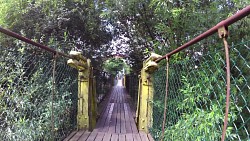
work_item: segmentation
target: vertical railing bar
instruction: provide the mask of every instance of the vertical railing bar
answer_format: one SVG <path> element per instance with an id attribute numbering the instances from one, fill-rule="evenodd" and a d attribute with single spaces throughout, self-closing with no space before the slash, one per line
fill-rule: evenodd
<path id="1" fill-rule="evenodd" d="M 56 86 L 54 85 L 56 85 L 55 82 L 56 84 L 55 80 L 56 66 L 56 62 L 58 55 L 57 53 L 54 54 L 53 63 L 53 69 L 52 84 L 52 89 L 51 104 L 51 126 L 52 130 L 51 132 L 52 140 L 54 141 L 54 135 L 55 137 L 54 130 L 54 98 Z"/>
<path id="2" fill-rule="evenodd" d="M 225 136 L 228 122 L 228 117 L 230 102 L 230 64 L 229 49 L 228 42 L 227 44 L 226 38 L 223 38 L 223 41 L 225 46 L 226 62 L 226 79 L 227 81 L 226 88 L 227 86 L 226 91 L 226 105 L 225 114 L 224 125 L 223 130 L 222 137 L 221 141 L 224 141 L 225 140 Z"/>
<path id="3" fill-rule="evenodd" d="M 166 119 L 167 105 L 167 101 L 168 91 L 168 87 L 169 83 L 168 85 L 169 73 L 169 58 L 167 55 L 166 60 L 167 61 L 166 68 L 166 92 L 164 102 L 164 115 L 162 124 L 162 128 L 161 141 L 165 140 L 164 139 L 165 125 Z"/>
<path id="4" fill-rule="evenodd" d="M 222 134 L 221 141 L 224 141 L 225 140 L 226 132 L 228 121 L 228 117 L 230 102 L 230 61 L 229 50 L 229 46 L 226 39 L 227 39 L 228 35 L 228 28 L 224 26 L 218 29 L 219 37 L 223 39 L 224 46 L 225 50 L 226 64 L 226 106 L 225 111 L 224 124 Z"/>

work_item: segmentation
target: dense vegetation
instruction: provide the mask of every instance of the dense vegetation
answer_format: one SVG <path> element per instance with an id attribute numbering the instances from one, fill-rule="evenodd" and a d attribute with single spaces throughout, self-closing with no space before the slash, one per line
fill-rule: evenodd
<path id="1" fill-rule="evenodd" d="M 113 75 L 113 76 L 117 75 L 120 71 L 124 71 L 124 74 L 128 74 L 129 72 L 129 67 L 122 58 L 113 58 L 106 60 L 104 63 L 104 70 L 108 72 L 108 73 Z"/>
<path id="2" fill-rule="evenodd" d="M 81 51 L 86 58 L 90 58 L 95 69 L 101 70 L 106 66 L 104 62 L 116 53 L 123 55 L 132 72 L 137 74 L 142 66 L 142 62 L 152 51 L 162 55 L 179 46 L 226 18 L 232 15 L 249 4 L 250 0 L 191 0 L 187 1 L 175 0 L 78 0 L 0 0 L 0 26 L 4 27 L 38 42 L 60 51 L 67 53 L 71 50 Z M 49 133 L 51 112 L 47 105 L 50 104 L 51 76 L 52 56 L 45 52 L 37 49 L 0 33 L 0 87 L 0 98 L 1 132 L 0 137 L 6 140 L 39 140 Z M 205 131 L 195 131 L 198 137 L 201 132 L 209 134 L 213 131 L 217 131 L 214 138 L 203 138 L 199 140 L 217 140 L 219 128 L 205 128 L 221 121 L 224 115 L 218 112 L 218 117 L 211 119 L 211 111 L 203 107 L 206 102 L 217 112 L 218 105 L 223 105 L 223 100 L 215 100 L 214 95 L 220 93 L 224 93 L 224 90 L 217 89 L 213 90 L 210 86 L 218 82 L 217 87 L 224 85 L 223 79 L 217 82 L 216 77 L 220 77 L 223 70 L 223 62 L 214 62 L 200 63 L 198 62 L 200 69 L 190 75 L 184 74 L 193 70 L 177 70 L 181 78 L 176 81 L 180 84 L 172 94 L 182 94 L 181 100 L 188 99 L 182 104 L 178 103 L 174 107 L 180 111 L 175 117 L 182 120 L 167 124 L 166 136 L 170 135 L 184 137 L 180 129 L 187 129 L 191 135 L 193 130 L 182 126 L 181 122 L 186 122 L 188 126 L 192 127 L 193 119 L 199 119 L 197 126 Z M 242 117 L 248 124 L 243 130 L 236 130 L 245 137 L 244 131 L 249 131 L 249 111 L 245 108 L 249 106 L 249 71 L 246 66 L 249 65 L 249 46 L 247 47 L 240 47 L 231 54 L 233 67 L 232 72 L 235 84 L 234 86 L 240 86 L 241 89 L 235 87 L 231 90 L 235 93 L 240 92 L 239 96 L 235 97 L 236 103 L 243 112 Z M 205 54 L 213 54 L 211 59 L 216 59 L 217 50 L 223 45 L 216 35 L 206 39 L 193 47 L 172 57 L 171 63 L 181 64 L 180 60 L 198 59 L 196 57 L 206 58 Z M 250 20 L 248 16 L 230 27 L 229 43 L 234 45 L 240 44 L 250 38 Z M 72 107 L 72 98 L 71 86 L 67 89 L 68 80 L 77 76 L 68 76 L 60 86 L 66 90 L 58 89 L 56 93 L 56 107 L 65 114 Z M 240 119 L 235 117 L 236 112 L 230 116 L 230 126 L 241 126 Z M 57 130 L 69 127 L 69 126 L 58 119 L 56 125 Z M 164 79 L 164 68 L 156 79 Z M 160 111 L 163 103 L 159 101 L 154 101 Z M 213 97 L 209 99 L 199 97 L 198 93 Z M 157 90 L 164 89 L 164 80 Z M 187 65 L 192 68 L 196 61 Z M 233 133 L 235 129 L 229 129 L 228 133 Z M 96 71 L 96 75 L 105 73 Z M 235 139 L 235 135 L 231 135 L 230 139 Z M 180 119 L 180 113 L 185 114 Z M 35 61 L 42 65 L 35 65 Z M 211 69 L 215 73 L 209 74 Z M 46 79 L 42 79 L 47 72 Z M 113 68 L 114 64 L 107 68 Z M 120 69 L 120 65 L 114 68 Z M 155 135 L 159 133 L 157 128 Z M 224 96 L 219 95 L 220 99 Z M 118 70 L 110 70 L 115 72 Z M 191 107 L 199 107 L 194 109 Z M 63 115 L 55 115 L 59 117 Z M 202 89 L 206 92 L 200 91 Z"/>
<path id="3" fill-rule="evenodd" d="M 224 54 L 223 50 L 218 50 L 214 52 L 210 52 L 201 56 L 176 62 L 170 64 L 169 89 L 165 129 L 165 139 L 168 140 L 220 140 L 222 132 L 223 122 L 224 122 L 225 96 L 226 91 L 225 86 L 226 77 L 224 68 L 225 68 Z M 249 69 L 247 65 L 250 59 L 249 54 L 244 56 L 244 52 L 239 52 L 239 50 L 249 51 L 250 49 L 244 46 L 249 46 L 249 42 L 244 42 L 242 43 L 231 47 L 231 60 L 232 66 L 231 83 L 230 106 L 228 121 L 228 127 L 226 132 L 227 140 L 249 140 L 248 132 L 250 131 L 249 125 L 249 101 L 249 87 L 249 77 L 248 75 Z M 164 106 L 163 105 L 164 101 L 166 76 L 165 67 L 161 67 L 154 75 L 154 79 L 155 95 L 153 103 L 154 107 L 154 121 L 151 130 L 156 139 L 160 138 L 162 120 L 158 117 L 163 117 Z M 245 62 L 241 63 L 236 64 L 236 62 Z"/>

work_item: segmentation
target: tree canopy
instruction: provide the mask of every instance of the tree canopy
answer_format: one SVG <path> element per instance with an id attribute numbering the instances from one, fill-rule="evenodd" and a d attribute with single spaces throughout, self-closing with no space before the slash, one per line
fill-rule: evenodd
<path id="1" fill-rule="evenodd" d="M 221 21 L 231 16 L 249 4 L 250 0 L 0 0 L 0 25 L 26 37 L 57 50 L 68 54 L 72 50 L 82 52 L 83 56 L 90 58 L 94 68 L 103 76 L 100 79 L 107 79 L 108 75 L 101 71 L 104 69 L 114 75 L 119 71 L 125 68 L 131 67 L 133 74 L 138 75 L 142 67 L 143 61 L 149 56 L 150 52 L 154 52 L 158 54 L 163 55 L 187 42 L 215 25 Z M 50 95 L 52 79 L 43 79 L 45 71 L 49 77 L 51 69 L 46 67 L 51 65 L 51 56 L 44 52 L 24 43 L 4 35 L 0 33 L 0 74 L 1 78 L 0 89 L 0 121 L 5 120 L 6 124 L 2 130 L 10 131 L 9 140 L 23 140 L 24 136 L 29 135 L 30 140 L 42 140 L 50 130 L 48 118 L 51 112 L 47 105 L 50 103 Z M 219 73 L 224 72 L 224 65 L 215 54 L 215 60 L 208 63 L 199 64 L 199 59 L 197 55 L 204 58 L 205 54 L 212 53 L 217 54 L 217 51 L 222 49 L 222 41 L 215 34 L 191 47 L 171 57 L 171 62 L 177 62 L 182 59 L 186 61 L 192 58 L 198 59 L 191 63 L 211 67 L 195 72 L 199 76 L 203 76 L 199 79 L 185 75 L 187 70 L 194 71 L 193 67 L 184 69 L 177 74 L 183 76 L 177 91 L 173 92 L 174 94 L 181 90 L 184 99 L 193 99 L 186 101 L 186 104 L 193 105 L 200 103 L 209 103 L 213 104 L 217 112 L 221 110 L 217 106 L 219 102 L 210 102 L 212 98 L 201 101 L 194 90 L 207 90 L 203 94 L 209 95 L 211 84 L 220 83 L 222 87 L 225 84 L 224 79 L 219 81 L 214 76 L 220 77 Z M 231 62 L 236 69 L 231 72 L 236 81 L 241 83 L 243 90 L 233 89 L 234 93 L 241 91 L 240 96 L 235 100 L 237 104 L 244 108 L 241 113 L 243 118 L 249 117 L 249 98 L 249 61 L 250 63 L 249 53 L 245 51 L 249 46 L 237 48 L 238 53 L 231 53 L 231 58 L 237 61 Z M 228 27 L 231 32 L 227 41 L 232 45 L 239 44 L 249 39 L 250 35 L 250 19 L 249 16 Z M 183 112 L 176 117 L 183 116 L 186 110 L 192 114 L 186 113 L 186 119 L 194 119 L 207 120 L 206 117 L 210 116 L 214 116 L 214 113 L 200 106 L 198 111 L 196 111 L 173 101 L 172 105 L 178 105 Z M 72 104 L 68 99 L 71 95 L 68 91 L 63 93 L 61 89 L 56 92 L 59 100 L 63 95 L 63 100 L 56 103 L 60 110 L 64 110 Z M 237 126 L 241 127 L 241 134 L 248 132 L 245 136 L 249 136 L 249 119 L 247 129 L 240 124 L 240 117 L 238 120 Z M 179 130 L 174 135 L 181 137 L 179 133 L 182 133 L 182 124 L 177 124 L 171 128 Z M 64 88 L 71 89 L 69 80 L 65 80 L 60 85 Z M 211 125 L 216 124 L 215 122 L 220 121 L 223 115 L 221 113 L 213 123 L 204 121 L 204 124 Z M 165 69 L 164 67 L 156 78 L 161 79 L 165 79 Z M 183 120 L 190 129 L 193 124 L 192 120 Z M 219 68 L 218 71 L 211 74 L 204 73 L 212 70 L 209 68 Z M 38 55 L 41 55 L 34 60 L 42 65 L 36 67 L 33 58 Z M 116 54 L 121 54 L 122 58 L 111 58 Z M 29 103 L 30 104 L 20 106 L 20 101 Z M 25 112 L 19 111 L 21 106 L 25 106 Z M 170 136 L 174 134 L 173 130 L 166 132 Z M 205 83 L 191 86 L 194 82 Z M 205 131 L 209 137 L 212 130 Z M 64 123 L 58 123 L 57 127 L 64 126 Z M 177 67 L 184 65 L 180 61 Z M 23 83 L 15 84 L 19 79 Z M 43 82 L 44 86 L 42 88 L 39 81 Z M 247 99 L 248 103 L 240 97 L 241 96 Z M 18 133 L 15 138 L 11 133 Z M 165 104 L 158 102 L 159 107 Z M 1 109 L 7 109 L 11 112 L 6 112 Z M 237 65 L 242 66 L 246 66 L 243 68 L 238 68 Z M 218 88 L 217 92 L 219 93 L 223 90 Z M 33 111 L 38 114 L 29 115 Z M 223 101 L 224 96 L 221 96 L 221 104 Z M 41 94 L 46 93 L 43 98 L 41 98 Z M 6 89 L 9 93 L 1 91 Z M 157 89 L 160 93 L 165 91 Z M 27 129 L 27 131 L 19 130 L 17 129 Z M 40 116 L 44 113 L 47 117 Z M 0 136 L 5 136 L 3 131 Z M 73 77 L 69 74 L 67 74 L 69 78 Z M 173 75 L 173 81 L 177 78 Z M 238 113 L 234 113 L 230 116 L 234 116 Z M 158 98 L 162 101 L 162 96 Z M 203 124 L 199 127 L 203 129 Z M 59 61 L 60 65 L 64 64 Z M 41 66 L 45 68 L 37 68 Z M 25 86 L 29 84 L 29 88 Z M 215 134 L 219 137 L 219 133 Z M 39 129 L 34 127 L 39 126 Z"/>
<path id="2" fill-rule="evenodd" d="M 106 60 L 104 63 L 104 70 L 108 72 L 113 75 L 119 74 L 117 73 L 123 70 L 126 71 L 123 73 L 129 73 L 129 68 L 128 66 L 122 58 L 113 58 Z"/>
<path id="3" fill-rule="evenodd" d="M 93 59 L 94 64 L 99 64 L 111 56 L 112 52 L 120 50 L 126 57 L 133 69 L 135 71 L 141 68 L 142 62 L 148 55 L 152 51 L 160 54 L 164 54 L 188 41 L 216 24 L 222 20 L 232 15 L 244 7 L 249 4 L 249 0 L 244 1 L 234 0 L 225 1 L 217 0 L 166 1 L 158 0 L 100 0 L 96 1 L 82 0 L 58 0 L 54 1 L 40 0 L 14 1 L 16 0 L 0 0 L 0 25 L 8 28 L 27 37 L 54 48 L 66 52 L 73 50 L 79 50 L 87 57 Z M 232 42 L 239 42 L 241 39 L 249 37 L 248 32 L 249 18 L 246 18 L 238 22 L 231 27 L 240 31 L 229 36 Z M 200 50 L 207 51 L 216 39 L 206 39 L 206 44 L 201 48 L 195 50 Z M 12 43 L 4 37 L 0 40 L 5 40 L 2 44 Z"/>

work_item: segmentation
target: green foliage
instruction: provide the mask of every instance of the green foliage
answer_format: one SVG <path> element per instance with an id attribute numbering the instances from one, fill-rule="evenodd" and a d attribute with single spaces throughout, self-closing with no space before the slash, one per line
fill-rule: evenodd
<path id="1" fill-rule="evenodd" d="M 122 37 L 129 38 L 124 42 L 128 47 L 125 51 L 134 72 L 138 72 L 142 67 L 142 63 L 148 53 L 152 51 L 162 55 L 192 39 L 249 4 L 249 0 L 240 1 L 236 0 L 227 1 L 215 0 L 166 1 L 162 0 L 107 0 L 103 1 L 61 0 L 51 1 L 45 0 L 0 0 L 0 25 L 8 28 L 24 36 L 63 52 L 68 52 L 72 50 L 79 50 L 88 58 L 92 58 L 92 62 L 95 68 L 101 69 L 104 60 L 108 58 L 111 53 L 110 45 L 112 40 L 116 40 Z M 225 100 L 225 88 L 224 58 L 219 52 L 217 47 L 221 45 L 217 35 L 205 39 L 196 46 L 172 56 L 171 61 L 171 71 L 168 102 L 167 120 L 165 135 L 180 140 L 217 140 L 221 132 L 222 119 Z M 50 131 L 51 106 L 50 96 L 52 88 L 51 71 L 51 56 L 39 50 L 28 48 L 26 44 L 1 35 L 0 41 L 2 45 L 0 51 L 0 74 L 1 78 L 0 85 L 0 120 L 1 130 L 0 137 L 4 140 L 38 140 L 50 138 Z M 230 140 L 234 140 L 236 135 L 239 140 L 248 140 L 250 131 L 249 106 L 249 43 L 242 43 L 245 39 L 249 39 L 249 18 L 244 18 L 228 28 L 233 31 L 229 38 L 229 43 L 233 45 L 241 43 L 241 47 L 235 46 L 230 53 L 232 66 L 231 70 L 232 76 L 230 119 L 227 136 Z M 59 86 L 55 94 L 55 118 L 56 133 L 59 137 L 60 131 L 70 126 L 72 121 L 65 115 L 72 114 L 68 111 L 76 111 L 71 107 L 75 107 L 71 90 L 65 89 L 71 89 L 72 79 L 57 80 Z M 156 138 L 159 138 L 161 119 L 164 110 L 163 103 L 165 92 L 165 70 L 161 68 L 155 75 L 155 82 L 163 82 L 155 86 L 155 96 L 153 101 L 154 117 L 152 132 Z M 112 60 L 104 63 L 104 68 L 114 75 L 123 68 L 129 70 L 122 60 Z M 98 85 L 101 88 L 108 87 L 107 83 Z M 97 80 L 109 80 L 104 75 Z M 76 77 L 69 74 L 68 78 Z M 35 61 L 42 63 L 37 65 Z M 196 52 L 202 54 L 197 56 Z M 119 49 L 118 44 L 115 48 Z M 63 65 L 62 61 L 59 66 Z"/>
<path id="2" fill-rule="evenodd" d="M 74 114 L 76 106 L 74 97 L 77 97 L 77 74 L 63 74 L 66 72 L 76 72 L 64 65 L 66 60 L 64 60 L 63 65 L 59 60 L 57 67 L 56 89 L 54 95 L 54 102 L 52 99 L 52 63 L 48 54 L 47 59 L 45 54 L 41 54 L 46 58 L 39 58 L 42 56 L 31 54 L 29 54 L 30 47 L 26 47 L 26 49 L 21 49 L 15 50 L 15 48 L 7 48 L 1 47 L 0 68 L 1 79 L 0 84 L 0 121 L 0 140 L 12 141 L 13 140 L 21 141 L 26 140 L 43 140 L 60 139 L 71 130 L 75 128 L 75 119 L 71 116 Z M 55 130 L 55 137 L 51 136 L 52 123 L 54 124 Z M 52 114 L 51 107 L 53 101 L 54 108 L 53 114 L 54 116 L 54 123 L 51 120 Z M 73 87 L 76 90 L 72 90 Z"/>
<path id="3" fill-rule="evenodd" d="M 108 60 L 104 63 L 104 69 L 109 73 L 115 76 L 117 73 L 118 75 L 118 72 L 123 70 L 124 69 L 128 71 L 129 68 L 128 67 L 122 58 L 112 58 Z"/>
<path id="4" fill-rule="evenodd" d="M 223 120 L 223 114 L 221 114 L 220 110 L 218 107 L 214 106 L 211 110 L 211 112 L 208 112 L 203 110 L 197 109 L 191 114 L 186 114 L 182 115 L 182 119 L 178 121 L 175 125 L 168 128 L 165 131 L 166 140 L 169 140 L 166 138 L 169 138 L 181 141 L 192 140 L 196 141 L 207 140 L 219 140 L 221 136 L 221 133 L 218 128 L 218 125 L 222 125 L 221 124 Z"/>
<path id="5" fill-rule="evenodd" d="M 221 137 L 224 119 L 226 92 L 225 86 L 226 80 L 226 75 L 224 70 L 225 64 L 224 57 L 224 53 L 221 49 L 214 52 L 212 52 L 181 61 L 172 61 L 176 63 L 170 64 L 169 86 L 168 93 L 166 121 L 165 128 L 165 140 L 219 140 Z M 244 42 L 231 48 L 231 83 L 230 106 L 228 118 L 228 125 L 226 133 L 227 140 L 248 140 L 249 138 L 247 133 L 249 130 L 249 116 L 245 115 L 250 111 L 246 109 L 250 107 L 248 100 L 249 98 L 249 89 L 245 87 L 250 85 L 248 76 L 246 71 L 249 71 L 248 63 L 249 57 L 249 53 L 244 52 L 249 49 L 248 47 L 248 42 Z M 160 138 L 162 119 L 163 118 L 165 89 L 166 75 L 164 67 L 161 67 L 154 75 L 154 101 L 152 101 L 153 107 L 153 125 L 151 129 L 151 132 L 156 140 Z M 239 64 L 235 63 L 236 59 Z"/>
<path id="6" fill-rule="evenodd" d="M 151 51 L 163 55 L 187 42 L 201 33 L 214 26 L 221 21 L 245 7 L 249 5 L 249 0 L 241 1 L 235 0 L 231 1 L 215 0 L 196 0 L 184 1 L 176 0 L 178 1 L 150 0 L 128 0 L 124 1 L 120 0 L 106 0 L 105 3 L 106 10 L 102 11 L 104 16 L 115 29 L 113 37 L 116 39 L 119 34 L 129 38 L 128 44 L 130 45 L 128 51 L 129 55 L 128 57 L 132 62 L 132 67 L 134 71 L 139 70 L 142 66 L 142 62 L 147 56 L 144 54 L 145 50 Z M 246 18 L 229 27 L 231 28 L 229 29 L 237 32 L 230 36 L 230 42 L 239 43 L 242 38 L 249 39 L 249 18 Z M 192 49 L 192 52 L 199 51 L 206 53 L 211 46 L 218 45 L 217 38 L 207 38 L 201 43 L 201 47 Z M 189 52 L 183 52 L 177 56 L 173 56 L 171 60 L 180 60 L 186 58 Z"/>
<path id="7" fill-rule="evenodd" d="M 4 26 L 17 33 L 58 50 L 67 53 L 72 50 L 82 51 L 83 55 L 88 58 L 92 58 L 92 64 L 96 67 L 101 68 L 101 65 L 104 58 L 100 56 L 107 56 L 111 52 L 107 52 L 109 42 L 111 39 L 111 35 L 106 29 L 105 25 L 105 21 L 100 18 L 101 13 L 103 8 L 102 5 L 97 2 L 91 1 L 81 1 L 77 0 L 71 1 L 65 0 L 51 1 L 37 0 L 35 1 L 31 0 L 27 1 L 19 0 L 20 1 L 12 0 L 8 1 L 2 0 L 0 6 L 4 8 L 0 12 L 0 20 L 1 26 Z M 10 39 L 4 36 L 0 40 L 4 46 L 12 46 L 14 41 Z"/>

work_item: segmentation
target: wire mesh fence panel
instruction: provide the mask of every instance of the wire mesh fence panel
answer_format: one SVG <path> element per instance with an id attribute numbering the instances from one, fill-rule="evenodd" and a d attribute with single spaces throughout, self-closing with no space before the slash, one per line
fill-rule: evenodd
<path id="1" fill-rule="evenodd" d="M 64 58 L 59 58 L 56 60 L 58 60 L 56 68 L 56 91 L 54 101 L 54 116 L 55 120 L 54 121 L 56 134 L 55 135 L 56 140 L 60 140 L 69 134 L 72 130 L 76 129 L 77 120 L 76 116 L 77 114 L 77 110 L 78 90 L 78 71 L 68 66 L 66 63 L 67 60 Z"/>
<path id="2" fill-rule="evenodd" d="M 105 97 L 109 92 L 112 86 L 112 79 L 111 75 L 110 75 L 103 71 L 97 70 L 96 71 L 95 69 L 94 74 L 96 81 L 96 90 L 97 96 L 96 94 L 97 99 L 97 103 L 100 103 Z"/>
<path id="3" fill-rule="evenodd" d="M 167 102 L 167 109 L 164 136 L 164 140 L 168 141 L 179 140 L 177 141 L 196 140 L 220 140 L 224 121 L 226 94 L 226 68 L 224 50 L 218 50 L 216 51 L 210 52 L 174 63 L 170 61 L 169 80 L 169 84 Z M 230 50 L 231 76 L 231 83 L 230 106 L 228 120 L 228 125 L 226 133 L 226 141 L 235 140 L 246 141 L 250 139 L 250 78 L 249 74 L 250 70 L 250 51 L 249 42 L 242 42 L 241 44 L 233 45 Z M 161 66 L 158 71 L 154 73 L 154 99 L 152 103 L 153 105 L 153 124 L 150 131 L 156 140 L 160 140 L 162 129 L 162 123 L 164 107 L 164 99 L 166 91 L 166 70 L 164 66 Z"/>
<path id="4" fill-rule="evenodd" d="M 135 107 L 137 106 L 138 94 L 138 87 L 139 83 L 138 74 L 134 73 L 132 73 L 126 76 L 126 83 L 125 85 L 127 90 L 133 101 L 133 103 Z"/>
<path id="5" fill-rule="evenodd" d="M 75 128 L 76 122 L 77 87 L 77 71 L 67 66 L 66 59 L 60 57 L 56 59 L 55 76 L 55 83 L 53 88 L 53 66 L 55 59 L 52 54 L 30 46 L 20 46 L 19 48 L 13 47 L 6 47 L 0 46 L 0 125 L 0 140 L 17 140 L 59 140 L 65 137 L 69 132 Z M 52 102 L 53 104 L 53 113 L 52 110 Z"/>

